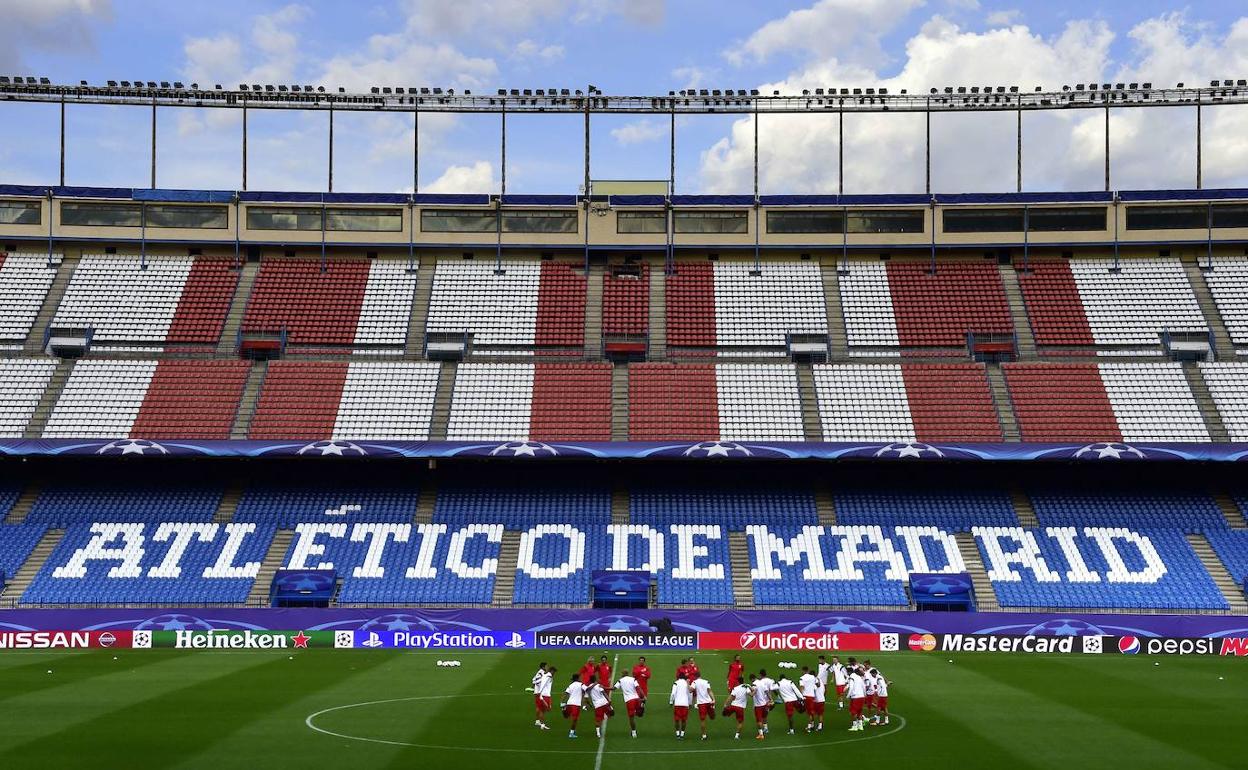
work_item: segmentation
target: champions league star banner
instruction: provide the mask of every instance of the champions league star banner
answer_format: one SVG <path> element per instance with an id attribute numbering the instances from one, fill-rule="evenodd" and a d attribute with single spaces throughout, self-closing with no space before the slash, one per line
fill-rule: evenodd
<path id="1" fill-rule="evenodd" d="M 99 632 L 77 646 L 104 646 L 104 631 L 112 635 L 113 646 L 130 647 L 128 632 L 281 631 L 297 629 L 316 640 L 316 632 L 364 632 L 362 641 L 370 641 L 369 633 L 402 632 L 413 634 L 497 633 L 503 645 L 517 632 L 534 641 L 585 634 L 596 638 L 608 635 L 688 635 L 711 632 L 769 634 L 899 634 L 901 650 L 909 649 L 911 635 L 961 634 L 1064 637 L 1085 636 L 1192 639 L 1248 637 L 1248 616 L 1178 615 L 983 613 L 832 611 L 633 610 L 621 612 L 539 609 L 300 608 L 278 609 L 184 608 L 178 609 L 13 609 L 0 611 L 0 648 L 13 649 L 8 632 Z M 23 646 L 35 646 L 34 637 L 24 636 Z M 336 634 L 325 643 L 331 647 L 340 637 Z"/>
<path id="2" fill-rule="evenodd" d="M 499 458 L 526 460 L 585 459 L 786 460 L 1024 461 L 1136 462 L 1143 461 L 1201 461 L 1236 462 L 1248 459 L 1248 444 L 1103 442 L 1055 444 L 1003 443 L 932 444 L 916 442 L 870 443 L 777 442 L 773 443 L 716 441 L 694 442 L 604 442 L 548 443 L 528 441 L 504 442 L 413 442 L 328 440 L 311 442 L 233 440 L 179 441 L 121 437 L 114 439 L 10 439 L 0 441 L 0 456 L 80 456 L 240 458 L 245 457 L 312 457 L 400 459 Z"/>

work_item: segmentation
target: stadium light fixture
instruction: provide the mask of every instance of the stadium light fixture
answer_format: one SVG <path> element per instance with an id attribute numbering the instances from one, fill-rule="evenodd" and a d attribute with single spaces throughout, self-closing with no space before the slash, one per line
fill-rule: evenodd
<path id="1" fill-rule="evenodd" d="M 50 80 L 46 77 L 41 77 L 40 76 L 39 81 L 41 85 L 50 85 Z M 1228 84 L 1229 86 L 1229 82 L 1228 80 Z"/>
<path id="2" fill-rule="evenodd" d="M 110 79 L 107 83 L 108 87 L 113 88 L 117 88 L 117 82 Z M 0 78 L 0 82 L 4 83 L 8 83 L 8 79 L 9 78 L 5 77 Z"/>
<path id="3" fill-rule="evenodd" d="M 160 84 L 160 88 L 164 89 L 168 89 L 170 88 L 170 84 L 169 83 L 165 81 L 161 81 Z"/>

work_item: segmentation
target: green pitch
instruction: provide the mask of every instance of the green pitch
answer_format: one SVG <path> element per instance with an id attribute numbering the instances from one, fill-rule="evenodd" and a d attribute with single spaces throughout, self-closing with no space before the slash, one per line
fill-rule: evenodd
<path id="1" fill-rule="evenodd" d="M 61 653 L 27 652 L 0 655 L 0 768 L 68 767 L 137 768 L 203 767 L 643 768 L 884 767 L 1060 767 L 1203 768 L 1248 766 L 1243 720 L 1248 712 L 1248 668 L 1242 659 L 1128 656 L 1012 656 L 981 654 L 944 655 L 909 653 L 873 656 L 892 681 L 893 725 L 847 733 L 848 716 L 831 708 L 823 734 L 786 736 L 783 712 L 773 712 L 767 741 L 752 741 L 750 716 L 741 742 L 732 740 L 734 721 L 720 717 L 711 724 L 711 740 L 698 742 L 696 718 L 688 725 L 693 739 L 677 743 L 665 699 L 678 654 L 651 654 L 651 702 L 636 739 L 630 739 L 622 707 L 608 723 L 604 742 L 593 738 L 592 716 L 583 715 L 578 740 L 570 740 L 557 710 L 550 714 L 551 731 L 539 732 L 533 725 L 532 696 L 524 691 L 540 658 L 559 666 L 558 691 L 585 657 L 581 652 L 421 653 L 387 651 L 209 652 L 123 650 Z M 727 656 L 703 652 L 697 659 L 722 700 Z M 746 655 L 747 671 L 764 666 L 775 675 L 778 661 L 808 662 L 796 655 Z M 459 668 L 438 668 L 437 658 L 460 659 Z M 632 665 L 636 655 L 621 653 L 616 671 Z"/>

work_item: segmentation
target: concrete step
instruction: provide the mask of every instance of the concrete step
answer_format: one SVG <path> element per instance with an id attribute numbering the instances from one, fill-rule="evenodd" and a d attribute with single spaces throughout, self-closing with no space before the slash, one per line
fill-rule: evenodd
<path id="1" fill-rule="evenodd" d="M 1205 272 L 1198 258 L 1188 258 L 1182 259 L 1184 268 L 1205 320 L 1214 338 L 1214 346 L 1217 360 L 1236 361 L 1235 348 L 1205 279 Z"/>
<path id="2" fill-rule="evenodd" d="M 74 366 L 74 361 L 66 359 L 59 360 L 47 387 L 41 396 L 40 400 L 24 433 L 25 438 L 40 438 L 60 397 L 67 380 Z"/>
<path id="3" fill-rule="evenodd" d="M 987 375 L 994 403 L 1004 440 L 1008 442 L 1016 442 L 1021 440 L 1021 435 L 1003 371 L 1000 365 L 995 363 L 989 363 L 986 367 Z"/>
<path id="4" fill-rule="evenodd" d="M 214 514 L 213 521 L 217 523 L 228 523 L 232 521 L 242 497 L 243 489 L 241 483 L 233 483 L 223 492 L 222 497 Z"/>
<path id="5" fill-rule="evenodd" d="M 1213 495 L 1214 499 L 1231 529 L 1244 529 L 1248 528 L 1248 523 L 1246 523 L 1243 513 L 1232 497 L 1224 492 L 1218 492 Z"/>
<path id="6" fill-rule="evenodd" d="M 437 483 L 429 479 L 421 485 L 414 517 L 414 524 L 431 524 L 433 520 L 433 513 L 435 508 L 437 495 Z"/>
<path id="7" fill-rule="evenodd" d="M 1188 542 L 1215 584 L 1223 595 L 1229 605 L 1231 614 L 1240 615 L 1248 615 L 1248 601 L 1245 597 L 1241 584 L 1231 575 L 1203 534 L 1190 534 L 1186 536 Z"/>
<path id="8" fill-rule="evenodd" d="M 603 281 L 605 272 L 605 262 L 600 260 L 592 260 L 587 274 L 586 299 L 584 325 L 584 357 L 589 360 L 599 360 L 602 356 Z"/>
<path id="9" fill-rule="evenodd" d="M 1196 363 L 1188 362 L 1182 365 L 1183 371 L 1203 418 L 1212 441 L 1217 442 L 1229 442 L 1229 434 L 1208 388 Z"/>
<path id="10" fill-rule="evenodd" d="M 752 608 L 754 604 L 747 536 L 743 531 L 731 531 L 729 535 L 730 563 L 734 602 L 736 608 Z"/>
<path id="11" fill-rule="evenodd" d="M 515 530 L 504 530 L 499 556 L 493 596 L 491 604 L 496 607 L 508 607 L 512 605 L 521 533 Z"/>
<path id="12" fill-rule="evenodd" d="M 798 362 L 795 367 L 802 413 L 804 437 L 806 441 L 818 442 L 823 440 L 822 426 L 819 414 L 817 397 L 812 364 L 808 362 Z"/>
<path id="13" fill-rule="evenodd" d="M 613 367 L 612 378 L 612 441 L 627 441 L 629 437 L 629 389 L 628 366 L 623 363 L 618 363 Z"/>
<path id="14" fill-rule="evenodd" d="M 275 574 L 282 566 L 295 534 L 292 530 L 277 530 L 247 598 L 247 606 L 254 607 L 268 606 L 272 581 Z"/>
<path id="15" fill-rule="evenodd" d="M 11 509 L 6 512 L 6 516 L 0 518 L 6 524 L 19 524 L 24 523 L 41 491 L 41 485 L 35 482 L 27 484 Z"/>
<path id="16" fill-rule="evenodd" d="M 230 435 L 231 439 L 240 440 L 248 438 L 251 423 L 253 419 L 263 386 L 263 382 L 267 373 L 268 361 L 254 361 L 251 365 Z"/>
<path id="17" fill-rule="evenodd" d="M 80 254 L 71 255 L 65 254 L 57 266 L 57 271 L 49 290 L 43 301 L 23 348 L 26 353 L 44 353 L 44 341 L 45 333 L 54 318 L 65 291 L 80 260 Z"/>
<path id="18" fill-rule="evenodd" d="M 660 258 L 649 262 L 649 279 L 650 283 L 649 306 L 649 359 L 654 360 L 662 360 L 667 358 L 666 339 L 666 279 L 663 260 Z"/>
<path id="19" fill-rule="evenodd" d="M 223 356 L 236 356 L 238 335 L 260 266 L 260 262 L 244 261 L 239 271 L 238 280 L 233 298 L 222 329 L 222 333 L 217 345 L 217 354 Z"/>
<path id="20" fill-rule="evenodd" d="M 1039 526 L 1038 520 L 1032 502 L 1029 497 L 1022 489 L 1016 487 L 1010 490 L 1011 500 L 1019 525 L 1025 528 L 1034 528 Z"/>
<path id="21" fill-rule="evenodd" d="M 439 378 L 434 404 L 430 427 L 430 440 L 446 440 L 451 405 L 457 369 L 457 363 L 447 361 L 441 363 Z"/>
<path id="22" fill-rule="evenodd" d="M 829 359 L 840 360 L 847 357 L 847 336 L 839 288 L 839 275 L 837 271 L 836 257 L 824 256 L 821 260 L 821 274 L 824 293 L 830 344 Z"/>
<path id="23" fill-rule="evenodd" d="M 630 507 L 630 497 L 628 489 L 620 483 L 612 490 L 611 511 L 611 520 L 612 524 L 619 524 L 626 525 L 631 522 Z"/>
<path id="24" fill-rule="evenodd" d="M 417 282 L 410 315 L 405 348 L 405 357 L 409 359 L 420 359 L 423 354 L 423 345 L 436 262 L 432 256 L 419 257 L 419 265 L 417 269 Z"/>
<path id="25" fill-rule="evenodd" d="M 835 526 L 837 523 L 836 513 L 833 495 L 829 489 L 821 487 L 815 491 L 815 501 L 819 524 L 823 526 Z"/>
<path id="26" fill-rule="evenodd" d="M 25 561 L 15 574 L 9 577 L 0 596 L 0 606 L 11 607 L 17 606 L 22 595 L 43 567 L 66 533 L 64 529 L 48 529 Z"/>
<path id="27" fill-rule="evenodd" d="M 999 265 L 999 270 L 1013 322 L 1017 339 L 1018 357 L 1023 360 L 1036 358 L 1037 352 L 1034 337 L 1018 277 L 1017 271 L 1013 265 L 1009 264 Z"/>
<path id="28" fill-rule="evenodd" d="M 983 562 L 974 538 L 970 533 L 964 532 L 955 534 L 956 541 L 968 572 L 972 579 L 977 611 L 1000 611 L 1001 608 Z"/>

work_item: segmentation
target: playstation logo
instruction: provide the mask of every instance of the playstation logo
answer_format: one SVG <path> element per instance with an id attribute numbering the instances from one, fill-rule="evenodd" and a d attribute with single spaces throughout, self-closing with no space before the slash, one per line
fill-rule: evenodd
<path id="1" fill-rule="evenodd" d="M 526 643 L 522 635 L 517 632 L 512 632 L 512 637 L 510 641 L 504 643 L 506 647 L 513 648 L 518 648 L 525 647 Z"/>
<path id="2" fill-rule="evenodd" d="M 383 643 L 378 633 L 374 632 L 370 632 L 368 639 L 367 639 L 360 644 L 364 647 L 371 648 L 381 647 Z"/>

